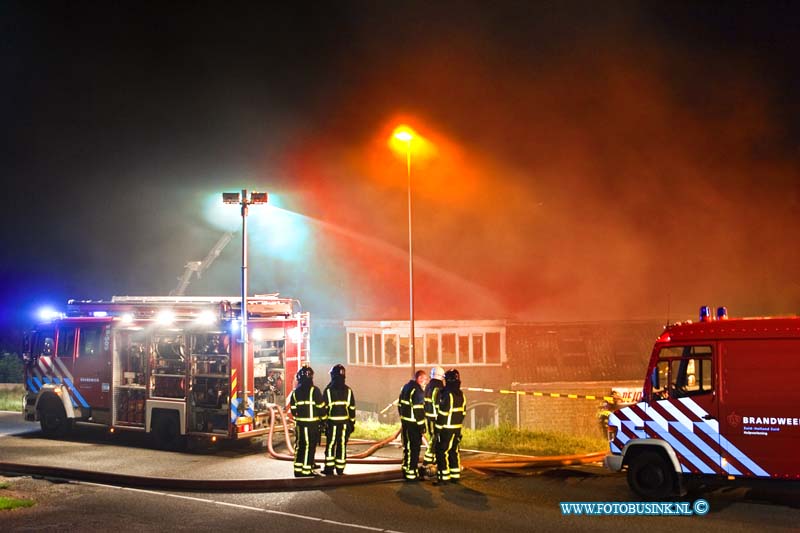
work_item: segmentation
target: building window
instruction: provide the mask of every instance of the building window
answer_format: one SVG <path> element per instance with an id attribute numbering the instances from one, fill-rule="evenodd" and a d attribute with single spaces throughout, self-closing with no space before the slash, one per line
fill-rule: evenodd
<path id="1" fill-rule="evenodd" d="M 501 363 L 501 357 L 500 334 L 499 332 L 493 332 L 489 333 L 486 333 L 486 364 L 497 364 Z"/>
<path id="2" fill-rule="evenodd" d="M 425 359 L 428 365 L 438 365 L 440 360 L 439 353 L 439 334 L 425 333 Z"/>
<path id="3" fill-rule="evenodd" d="M 348 362 L 351 364 L 358 364 L 357 351 L 356 334 L 351 332 L 348 336 L 348 344 L 347 348 L 348 356 Z"/>
<path id="4" fill-rule="evenodd" d="M 374 338 L 372 334 L 365 334 L 364 337 L 364 352 L 366 357 L 365 360 L 365 364 L 370 365 L 374 365 L 374 348 L 373 344 L 374 342 Z"/>
<path id="5" fill-rule="evenodd" d="M 399 354 L 400 352 L 399 365 L 406 365 L 410 364 L 410 352 L 409 337 L 405 336 L 399 336 L 400 343 L 399 345 L 400 349 Z"/>
<path id="6" fill-rule="evenodd" d="M 472 334 L 472 363 L 477 364 L 484 364 L 485 360 L 484 350 L 483 335 L 481 334 Z"/>
<path id="7" fill-rule="evenodd" d="M 442 321 L 441 325 L 434 320 L 421 325 L 413 342 L 414 360 L 419 365 L 434 366 L 439 365 L 449 367 L 459 365 L 501 365 L 505 359 L 505 327 L 501 324 L 482 321 Z M 407 322 L 381 322 L 367 323 L 361 322 L 351 329 L 347 325 L 346 338 L 348 362 L 354 365 L 398 367 L 410 365 L 412 345 L 408 336 L 409 330 Z"/>
<path id="8" fill-rule="evenodd" d="M 465 364 L 471 362 L 470 351 L 470 337 L 467 335 L 458 335 L 458 364 Z"/>
<path id="9" fill-rule="evenodd" d="M 457 363 L 456 356 L 456 335 L 453 333 L 442 333 L 442 356 L 441 360 L 443 365 L 451 365 Z"/>
<path id="10" fill-rule="evenodd" d="M 384 364 L 388 366 L 397 365 L 398 363 L 398 351 L 397 334 L 384 334 Z"/>

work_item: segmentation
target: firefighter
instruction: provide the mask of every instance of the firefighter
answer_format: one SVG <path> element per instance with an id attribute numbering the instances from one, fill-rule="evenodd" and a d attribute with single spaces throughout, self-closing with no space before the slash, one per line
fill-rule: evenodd
<path id="1" fill-rule="evenodd" d="M 344 474 L 344 469 L 346 465 L 346 447 L 349 437 L 355 426 L 355 400 L 352 390 L 345 383 L 345 366 L 337 364 L 330 369 L 331 382 L 327 385 L 323 394 L 327 410 L 326 437 L 325 466 L 323 473 L 330 476 L 335 472 L 340 475 Z"/>
<path id="2" fill-rule="evenodd" d="M 299 369 L 296 376 L 297 385 L 290 395 L 289 401 L 291 413 L 295 421 L 295 433 L 296 439 L 295 448 L 294 477 L 314 477 L 314 456 L 319 440 L 319 425 L 328 418 L 322 393 L 313 383 L 314 370 L 305 365 Z"/>
<path id="3" fill-rule="evenodd" d="M 437 421 L 435 427 L 438 436 L 436 448 L 437 462 L 437 480 L 434 484 L 439 484 L 448 481 L 457 484 L 460 480 L 461 467 L 460 460 L 460 449 L 461 433 L 466 407 L 466 400 L 461 388 L 460 372 L 456 369 L 451 369 L 444 373 L 445 386 L 440 393 L 437 408 Z"/>
<path id="4" fill-rule="evenodd" d="M 436 461 L 435 448 L 436 442 L 436 434 L 435 427 L 437 415 L 436 408 L 439 396 L 439 393 L 444 386 L 444 369 L 440 366 L 436 366 L 430 369 L 430 379 L 425 389 L 424 393 L 426 424 L 428 444 L 423 460 L 423 466 L 435 465 Z"/>
<path id="5" fill-rule="evenodd" d="M 414 378 L 404 385 L 400 393 L 398 401 L 398 408 L 401 420 L 403 449 L 403 460 L 402 469 L 404 477 L 407 481 L 418 481 L 419 456 L 420 452 L 422 435 L 425 431 L 424 396 L 423 389 L 427 376 L 423 370 L 419 370 L 415 374 Z"/>

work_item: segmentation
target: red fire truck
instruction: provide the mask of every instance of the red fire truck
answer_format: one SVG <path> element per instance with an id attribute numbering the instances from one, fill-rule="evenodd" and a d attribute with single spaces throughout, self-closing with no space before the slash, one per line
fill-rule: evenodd
<path id="1" fill-rule="evenodd" d="M 615 411 L 609 418 L 610 455 L 606 459 L 606 466 L 616 471 L 627 468 L 627 479 L 632 490 L 645 498 L 658 498 L 684 491 L 683 480 L 689 476 L 714 476 L 722 478 L 800 479 L 800 460 L 797 455 L 800 439 L 800 317 L 728 319 L 726 308 L 718 308 L 716 320 L 711 316 L 709 308 L 703 306 L 699 323 L 688 322 L 668 326 L 656 342 L 650 360 L 641 402 Z"/>
<path id="2" fill-rule="evenodd" d="M 178 448 L 188 435 L 208 439 L 240 439 L 259 435 L 268 431 L 269 404 L 283 405 L 291 379 L 301 364 L 309 362 L 309 314 L 295 311 L 295 301 L 268 294 L 247 299 L 248 350 L 244 358 L 241 337 L 241 299 L 233 297 L 115 297 L 110 301 L 69 301 L 66 313 L 40 325 L 31 333 L 24 356 L 26 392 L 24 414 L 27 421 L 39 421 L 44 434 L 59 436 L 67 434 L 74 422 L 97 424 L 114 429 L 152 433 L 158 447 Z M 241 399 L 247 394 L 247 406 Z"/>

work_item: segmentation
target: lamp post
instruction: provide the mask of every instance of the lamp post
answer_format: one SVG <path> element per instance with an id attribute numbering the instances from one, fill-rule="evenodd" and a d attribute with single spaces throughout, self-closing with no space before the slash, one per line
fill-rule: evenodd
<path id="1" fill-rule="evenodd" d="M 405 142 L 406 146 L 407 174 L 408 216 L 408 239 L 409 261 L 409 293 L 410 325 L 409 348 L 412 376 L 416 374 L 415 363 L 415 330 L 414 307 L 414 285 L 413 262 L 412 214 L 412 192 L 411 169 L 411 144 L 414 137 L 410 130 L 406 128 L 399 128 L 394 132 L 394 137 L 399 140 Z"/>
<path id="2" fill-rule="evenodd" d="M 248 405 L 248 393 L 247 389 L 248 375 L 247 357 L 248 353 L 247 306 L 248 282 L 248 255 L 247 224 L 248 206 L 252 204 L 267 204 L 268 193 L 252 192 L 248 200 L 247 190 L 243 189 L 241 193 L 222 193 L 223 202 L 227 204 L 241 204 L 242 228 L 242 255 L 241 278 L 241 317 L 240 342 L 242 346 L 241 399 L 239 406 L 239 416 L 246 416 Z"/>

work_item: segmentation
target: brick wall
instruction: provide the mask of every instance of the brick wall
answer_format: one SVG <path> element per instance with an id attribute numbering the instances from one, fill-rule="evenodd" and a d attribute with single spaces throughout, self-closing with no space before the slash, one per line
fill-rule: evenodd
<path id="1" fill-rule="evenodd" d="M 555 431 L 575 435 L 600 437 L 604 436 L 599 421 L 598 413 L 602 405 L 602 400 L 537 397 L 526 395 L 520 397 L 520 421 L 523 428 L 538 431 Z M 591 382 L 567 382 L 515 384 L 514 389 L 535 392 L 589 395 L 610 395 L 612 390 L 619 387 L 633 388 L 642 386 L 642 381 L 596 381 Z"/>

